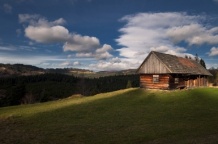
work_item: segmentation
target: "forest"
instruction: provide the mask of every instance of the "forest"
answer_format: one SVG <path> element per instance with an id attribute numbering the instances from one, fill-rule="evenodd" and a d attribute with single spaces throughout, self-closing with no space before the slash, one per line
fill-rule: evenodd
<path id="1" fill-rule="evenodd" d="M 60 69 L 51 69 L 46 71 L 42 69 L 38 69 L 34 67 L 23 65 L 15 65 L 15 67 L 10 65 L 2 65 L 7 68 L 7 74 L 5 70 L 1 72 L 2 76 L 0 78 L 0 107 L 16 105 L 37 103 L 50 101 L 65 98 L 73 95 L 88 96 L 94 95 L 100 93 L 109 92 L 113 91 L 127 88 L 132 87 L 139 87 L 139 75 L 135 74 L 131 71 L 125 71 L 120 73 L 112 73 L 114 74 L 109 76 L 95 77 L 86 76 L 83 73 L 79 75 L 68 74 L 71 69 L 58 70 Z M 218 68 L 210 68 L 209 71 L 213 76 L 209 77 L 208 80 L 213 86 L 218 86 Z M 95 74 L 95 76 L 101 76 L 103 72 Z M 8 71 L 11 72 L 9 76 L 5 76 L 5 74 L 8 75 Z M 113 74 L 111 73 L 103 73 L 103 75 Z M 33 75 L 32 71 L 36 72 Z M 28 75 L 21 75 L 25 73 Z M 123 73 L 128 72 L 128 74 Z"/>
<path id="2" fill-rule="evenodd" d="M 0 78 L 0 107 L 7 106 L 44 102 L 61 99 L 77 94 L 84 96 L 88 96 L 100 93 L 113 91 L 127 88 L 132 87 L 139 87 L 139 76 L 135 74 L 131 75 L 119 75 L 96 78 L 78 77 L 55 73 L 45 73 L 47 74 L 24 76 L 4 77 Z"/>

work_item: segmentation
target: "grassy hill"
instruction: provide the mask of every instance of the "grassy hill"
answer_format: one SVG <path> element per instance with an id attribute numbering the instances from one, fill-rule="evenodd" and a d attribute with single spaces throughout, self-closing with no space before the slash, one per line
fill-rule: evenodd
<path id="1" fill-rule="evenodd" d="M 136 143 L 156 144 L 161 143 L 198 143 L 202 144 L 207 143 L 218 143 L 218 89 L 212 88 L 197 89 L 177 91 L 147 91 L 140 89 L 129 89 L 108 93 L 100 94 L 90 97 L 73 97 L 61 100 L 46 103 L 0 108 L 0 143 L 4 143 L 9 144 L 14 143 L 18 144 L 33 143 L 55 143 L 59 144 L 68 143 L 78 144 L 89 143 L 98 144 L 121 143 L 129 144 Z"/>

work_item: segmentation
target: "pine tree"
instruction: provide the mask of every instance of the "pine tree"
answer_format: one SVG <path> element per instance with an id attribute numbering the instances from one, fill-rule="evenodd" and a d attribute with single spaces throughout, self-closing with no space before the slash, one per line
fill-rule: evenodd
<path id="1" fill-rule="evenodd" d="M 217 71 L 215 78 L 215 82 L 214 83 L 216 87 L 218 84 L 218 73 Z"/>
<path id="2" fill-rule="evenodd" d="M 132 86 L 132 82 L 129 80 L 128 80 L 126 88 L 131 88 Z"/>
<path id="3" fill-rule="evenodd" d="M 201 59 L 200 62 L 200 63 L 206 70 L 206 65 L 203 59 Z"/>
<path id="4" fill-rule="evenodd" d="M 197 53 L 196 52 L 195 61 L 199 63 L 199 58 Z"/>

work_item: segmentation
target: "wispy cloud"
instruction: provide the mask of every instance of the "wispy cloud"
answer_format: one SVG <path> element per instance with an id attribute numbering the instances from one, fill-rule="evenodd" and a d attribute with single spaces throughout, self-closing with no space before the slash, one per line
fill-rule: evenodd
<path id="1" fill-rule="evenodd" d="M 16 48 L 14 47 L 1 46 L 0 45 L 0 50 L 3 51 L 16 51 Z"/>
<path id="2" fill-rule="evenodd" d="M 12 13 L 12 8 L 13 10 L 12 6 L 6 3 L 3 5 L 3 9 L 5 13 L 10 13 L 8 14 Z"/>

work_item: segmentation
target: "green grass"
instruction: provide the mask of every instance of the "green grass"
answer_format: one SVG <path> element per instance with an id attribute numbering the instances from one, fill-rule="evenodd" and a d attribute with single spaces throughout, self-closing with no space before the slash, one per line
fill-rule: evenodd
<path id="1" fill-rule="evenodd" d="M 77 144 L 81 144 L 85 143 L 90 144 L 107 144 L 122 143 L 126 144 L 139 143 L 149 143 L 153 144 L 164 143 L 176 143 L 180 144 L 187 143 L 198 143 L 202 144 L 207 143 L 218 143 L 218 89 L 212 88 L 201 88 L 197 89 L 176 91 L 147 91 L 140 89 L 132 89 L 122 90 L 110 93 L 96 95 L 92 97 L 74 98 L 70 98 L 57 101 L 39 104 L 16 106 L 12 107 L 0 108 L 0 143 L 32 144 L 40 143 L 63 144 L 68 143 Z"/>

